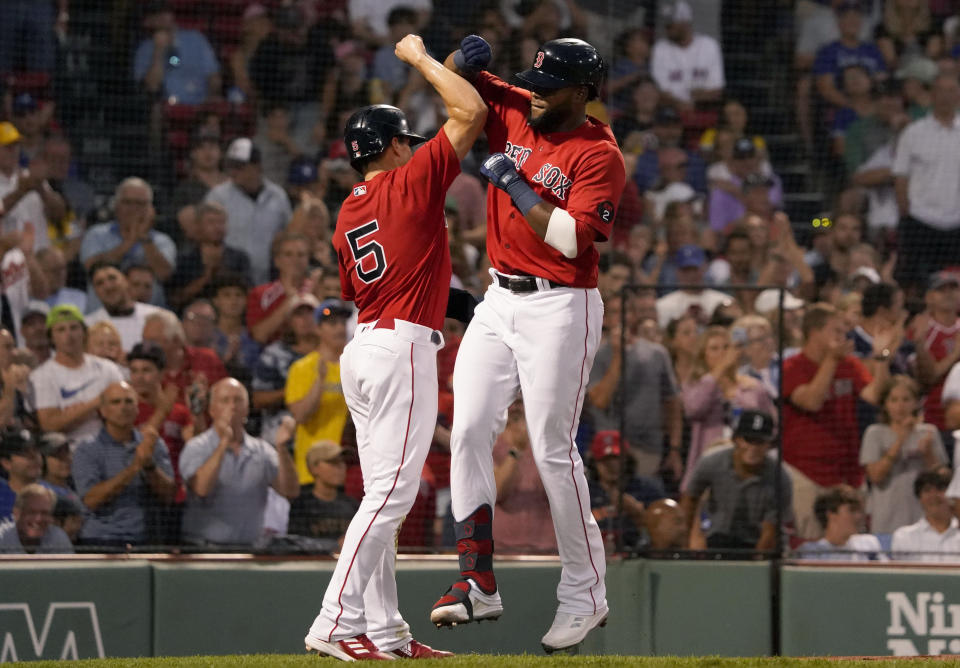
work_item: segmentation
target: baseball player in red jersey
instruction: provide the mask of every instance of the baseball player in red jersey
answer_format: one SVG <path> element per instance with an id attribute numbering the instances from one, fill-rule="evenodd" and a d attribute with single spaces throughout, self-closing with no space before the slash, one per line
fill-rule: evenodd
<path id="1" fill-rule="evenodd" d="M 411 132 L 401 110 L 381 104 L 356 111 L 346 124 L 345 141 L 354 168 L 365 176 L 341 207 L 333 240 L 339 262 L 343 298 L 353 300 L 359 308 L 358 328 L 341 356 L 341 383 L 355 425 L 365 496 L 345 535 L 342 550 L 318 614 L 305 639 L 308 650 L 346 660 L 450 657 L 414 640 L 398 609 L 395 576 L 395 539 L 401 522 L 414 502 L 436 423 L 438 402 L 436 352 L 442 345 L 441 329 L 447 304 L 451 267 L 443 207 L 447 189 L 460 170 L 460 163 L 482 129 L 487 109 L 471 84 L 428 56 L 419 36 L 408 35 L 396 45 L 396 55 L 419 71 L 443 98 L 449 118 L 436 136 L 413 154 L 411 145 L 424 140 Z"/>
<path id="2" fill-rule="evenodd" d="M 577 39 L 547 41 L 538 51 L 532 68 L 516 75 L 530 90 L 513 87 L 481 69 L 490 61 L 490 47 L 478 36 L 468 36 L 445 64 L 471 80 L 490 110 L 484 127 L 493 153 L 480 168 L 489 182 L 487 246 L 494 279 L 461 341 L 454 373 L 454 419 L 451 437 L 451 489 L 461 577 L 434 606 L 430 619 L 439 626 L 499 617 L 503 610 L 492 568 L 492 521 L 496 492 L 492 456 L 493 442 L 504 426 L 508 407 L 522 390 L 533 455 L 549 499 L 563 568 L 558 590 L 558 613 L 541 643 L 547 652 L 576 647 L 590 630 L 605 623 L 608 611 L 605 595 L 605 557 L 600 531 L 592 516 L 583 465 L 574 441 L 593 358 L 600 340 L 603 307 L 597 287 L 598 255 L 593 242 L 608 238 L 625 179 L 623 159 L 609 127 L 584 113 L 587 101 L 597 95 L 606 68 L 593 46 Z"/>

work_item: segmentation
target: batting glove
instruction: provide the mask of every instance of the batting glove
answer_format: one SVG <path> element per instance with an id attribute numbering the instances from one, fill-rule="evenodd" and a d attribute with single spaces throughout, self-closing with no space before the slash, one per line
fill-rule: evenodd
<path id="1" fill-rule="evenodd" d="M 454 53 L 454 63 L 460 71 L 471 73 L 475 73 L 485 69 L 492 59 L 492 51 L 490 45 L 481 37 L 477 35 L 469 35 L 462 40 L 459 50 Z"/>
<path id="2" fill-rule="evenodd" d="M 496 153 L 488 157 L 481 165 L 480 172 L 494 186 L 508 193 L 515 204 L 525 216 L 530 209 L 542 200 L 530 187 L 518 172 L 512 160 L 502 153 Z"/>

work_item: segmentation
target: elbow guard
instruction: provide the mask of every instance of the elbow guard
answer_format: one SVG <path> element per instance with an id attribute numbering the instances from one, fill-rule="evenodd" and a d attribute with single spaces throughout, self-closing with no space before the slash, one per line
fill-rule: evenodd
<path id="1" fill-rule="evenodd" d="M 578 253 L 578 225 L 575 219 L 566 211 L 558 207 L 553 210 L 549 219 L 544 241 L 570 259 L 577 257 Z"/>

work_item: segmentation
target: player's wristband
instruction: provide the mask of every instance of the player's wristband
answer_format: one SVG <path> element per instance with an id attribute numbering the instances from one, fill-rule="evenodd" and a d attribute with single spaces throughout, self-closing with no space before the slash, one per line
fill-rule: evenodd
<path id="1" fill-rule="evenodd" d="M 509 184 L 505 189 L 517 207 L 521 211 L 524 216 L 537 204 L 543 201 L 522 179 L 516 179 L 513 183 Z"/>

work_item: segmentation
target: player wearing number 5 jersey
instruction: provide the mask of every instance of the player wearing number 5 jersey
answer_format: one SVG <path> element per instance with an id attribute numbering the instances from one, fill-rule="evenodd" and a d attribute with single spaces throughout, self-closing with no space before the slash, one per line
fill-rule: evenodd
<path id="1" fill-rule="evenodd" d="M 341 381 L 346 401 L 355 422 L 365 496 L 345 535 L 342 550 L 318 614 L 305 639 L 307 649 L 346 660 L 449 657 L 416 641 L 399 612 L 395 579 L 395 539 L 401 521 L 413 504 L 436 423 L 438 400 L 436 352 L 442 345 L 441 329 L 452 274 L 443 208 L 447 189 L 460 170 L 459 164 L 482 129 L 487 110 L 473 86 L 427 55 L 420 37 L 408 35 L 396 45 L 396 56 L 416 68 L 438 92 L 446 106 L 449 118 L 436 136 L 413 153 L 411 145 L 425 141 L 411 132 L 401 110 L 381 104 L 359 110 L 348 121 L 344 139 L 353 166 L 365 177 L 345 200 L 339 214 L 333 241 L 338 257 L 343 298 L 355 301 L 359 309 L 359 323 L 354 337 L 341 356 Z"/>
<path id="2" fill-rule="evenodd" d="M 481 168 L 489 183 L 487 245 L 494 279 L 460 343 L 454 374 L 454 419 L 451 436 L 451 489 L 461 577 L 434 606 L 430 619 L 439 626 L 499 617 L 503 609 L 492 569 L 492 509 L 497 499 L 491 448 L 518 390 L 522 392 L 532 451 L 549 500 L 562 563 L 558 613 L 541 643 L 547 652 L 574 647 L 594 628 L 606 622 L 604 547 L 592 513 L 583 467 L 574 439 L 594 355 L 600 340 L 603 305 L 597 288 L 598 254 L 593 242 L 608 238 L 625 179 L 623 160 L 609 127 L 584 113 L 587 101 L 597 96 L 606 68 L 593 46 L 577 39 L 547 41 L 538 51 L 531 68 L 517 75 L 527 89 L 513 87 L 481 69 L 491 60 L 490 46 L 478 36 L 468 36 L 445 64 L 470 79 L 489 107 L 485 128 L 492 153 Z"/>

